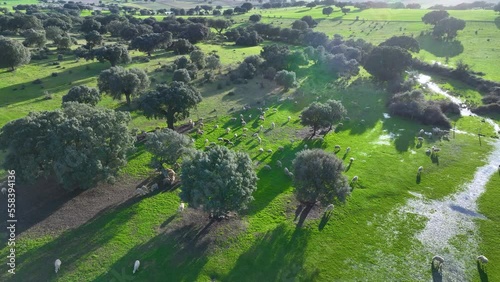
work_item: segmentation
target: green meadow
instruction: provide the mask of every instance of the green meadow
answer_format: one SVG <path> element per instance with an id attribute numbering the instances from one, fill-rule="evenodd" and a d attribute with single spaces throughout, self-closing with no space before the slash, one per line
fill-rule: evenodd
<path id="1" fill-rule="evenodd" d="M 266 41 L 257 47 L 242 47 L 204 43 L 196 44 L 201 50 L 218 54 L 223 65 L 214 83 L 201 83 L 201 78 L 192 82 L 202 94 L 203 100 L 189 117 L 195 120 L 204 117 L 205 134 L 187 133 L 193 138 L 198 149 L 204 149 L 206 141 L 216 142 L 219 137 L 234 139 L 233 150 L 247 152 L 254 163 L 258 178 L 258 188 L 248 209 L 238 217 L 212 227 L 203 242 L 196 239 L 210 219 L 199 219 L 199 224 L 184 224 L 188 218 L 199 216 L 189 208 L 184 214 L 177 213 L 179 190 L 163 191 L 134 199 L 106 211 L 84 224 L 61 234 L 23 235 L 18 238 L 16 275 L 8 275 L 5 263 L 0 264 L 0 281 L 121 281 L 119 277 L 131 274 L 134 260 L 141 259 L 141 270 L 133 276 L 133 281 L 431 281 L 430 259 L 434 255 L 414 236 L 424 229 L 427 219 L 416 213 L 401 213 L 407 202 L 420 194 L 426 201 L 441 200 L 463 189 L 463 184 L 472 180 L 477 168 L 484 165 L 493 148 L 489 134 L 480 141 L 475 133 L 480 126 L 484 132 L 493 132 L 493 128 L 478 117 L 450 117 L 459 131 L 448 141 L 427 139 L 419 147 L 416 137 L 421 127 L 429 132 L 433 128 L 402 118 L 385 116 L 389 93 L 371 80 L 365 71 L 350 81 L 349 87 L 341 87 L 337 79 L 312 63 L 297 70 L 299 86 L 286 92 L 272 81 L 254 77 L 245 84 L 227 84 L 227 73 L 247 56 L 259 54 L 263 46 L 273 42 Z M 338 10 L 328 17 L 321 14 L 322 7 L 262 10 L 263 22 L 286 26 L 305 15 L 311 15 L 321 23 L 314 29 L 331 35 L 340 34 L 346 38 L 362 38 L 376 45 L 394 35 L 414 34 L 423 49 L 415 57 L 442 62 L 448 57 L 450 66 L 460 59 L 472 65 L 474 70 L 485 72 L 485 79 L 500 80 L 500 27 L 495 22 L 498 16 L 491 11 L 450 11 L 450 15 L 467 20 L 467 25 L 454 42 L 438 42 L 427 36 L 419 36 L 421 31 L 430 29 L 419 20 L 427 10 L 372 9 L 341 14 Z M 44 60 L 35 61 L 12 72 L 0 70 L 0 127 L 33 111 L 55 110 L 61 106 L 63 96 L 74 85 L 95 86 L 100 72 L 110 67 L 109 63 L 77 60 L 70 54 L 56 67 L 57 55 Z M 295 214 L 297 203 L 293 195 L 293 183 L 276 164 L 278 160 L 290 168 L 296 153 L 306 148 L 320 148 L 332 153 L 336 144 L 342 148 L 337 154 L 348 168 L 344 174 L 349 178 L 360 177 L 346 203 L 336 206 L 330 219 L 323 217 L 320 208 L 316 208 L 319 216 L 307 218 L 302 228 L 297 228 Z M 463 281 L 500 281 L 500 211 L 497 204 L 500 199 L 500 171 L 492 176 L 478 202 L 479 210 L 487 219 L 477 219 L 479 251 L 490 259 L 486 276 L 476 268 L 475 254 L 462 250 L 461 256 L 470 256 Z M 320 138 L 310 138 L 312 131 L 300 124 L 300 112 L 313 101 L 325 101 L 331 99 L 340 100 L 347 110 L 350 120 Z M 126 66 L 143 68 L 158 83 L 171 81 L 173 74 L 158 70 L 161 65 L 172 63 L 177 57 L 170 52 L 156 51 L 147 63 L 139 62 L 146 54 L 132 51 L 133 63 Z M 152 179 L 157 175 L 149 165 L 151 155 L 139 144 L 119 176 L 137 179 Z M 435 81 L 444 88 L 463 98 L 480 104 L 481 94 L 459 82 L 436 77 Z M 147 120 L 138 109 L 132 110 L 130 128 L 149 130 L 166 125 L 164 120 Z M 248 133 L 257 132 L 263 124 L 262 145 L 250 135 L 244 138 L 241 123 L 230 119 L 241 115 L 254 117 L 247 122 Z M 122 111 L 123 102 L 105 96 L 98 106 Z M 442 149 L 436 163 L 424 151 L 434 145 Z M 257 107 L 269 107 L 265 121 L 259 123 Z M 60 273 L 54 275 L 53 262 L 56 257 L 63 262 Z M 418 166 L 424 166 L 423 178 L 416 180 Z M 239 25 L 249 17 L 246 15 L 233 17 Z M 2 245 L 0 257 L 6 258 L 9 248 Z M 252 110 L 242 111 L 243 105 L 252 105 Z M 42 84 L 32 84 L 35 79 L 41 79 Z M 231 127 L 231 135 L 224 132 L 227 127 Z M 356 160 L 348 167 L 350 157 Z M 448 271 L 445 263 L 444 280 Z M 277 128 L 270 129 L 273 121 Z M 263 169 L 267 164 L 272 170 Z"/>

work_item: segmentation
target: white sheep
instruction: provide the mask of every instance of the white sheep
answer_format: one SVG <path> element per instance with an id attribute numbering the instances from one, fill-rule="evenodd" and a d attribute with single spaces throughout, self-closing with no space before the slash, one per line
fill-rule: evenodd
<path id="1" fill-rule="evenodd" d="M 231 121 L 236 121 L 237 119 L 238 118 L 235 117 L 231 118 Z"/>
<path id="2" fill-rule="evenodd" d="M 341 148 L 341 146 L 339 145 L 335 145 L 335 150 L 340 150 Z"/>
<path id="3" fill-rule="evenodd" d="M 205 139 L 205 143 L 209 143 L 209 140 L 207 139 Z"/>
<path id="4" fill-rule="evenodd" d="M 272 149 L 268 149 L 267 151 L 268 153 L 272 153 L 273 152 Z"/>
<path id="5" fill-rule="evenodd" d="M 138 187 L 136 190 L 136 194 L 142 196 L 146 195 L 148 192 L 148 190 L 146 186 L 141 186 L 143 187 Z"/>
<path id="6" fill-rule="evenodd" d="M 420 143 L 422 143 L 424 139 L 424 138 L 419 136 L 418 138 L 417 138 Z"/>
<path id="7" fill-rule="evenodd" d="M 278 149 L 279 151 L 283 151 L 284 149 L 284 147 L 283 146 L 279 146 Z M 499 168 L 500 170 L 500 165 Z"/>
<path id="8" fill-rule="evenodd" d="M 271 166 L 267 165 L 266 166 L 265 164 L 264 169 L 268 170 L 271 170 Z"/>
<path id="9" fill-rule="evenodd" d="M 347 147 L 346 150 L 346 154 L 350 152 L 351 148 L 349 147 Z"/>
<path id="10" fill-rule="evenodd" d="M 7 189 L 4 187 L 2 189 L 1 187 L 1 192 L 4 196 L 7 192 Z"/>
<path id="11" fill-rule="evenodd" d="M 332 204 L 330 204 L 326 207 L 325 212 L 326 213 L 333 211 L 334 207 L 334 205 Z"/>
<path id="12" fill-rule="evenodd" d="M 263 148 L 259 148 L 259 152 L 261 153 L 265 151 L 264 150 Z"/>
<path id="13" fill-rule="evenodd" d="M 238 134 L 236 132 L 234 135 L 234 138 L 237 138 L 238 136 Z"/>
<path id="14" fill-rule="evenodd" d="M 242 122 L 242 126 L 246 126 L 247 123 L 243 120 Z"/>
<path id="15" fill-rule="evenodd" d="M 61 263 L 62 263 L 60 259 L 56 259 L 54 264 L 55 268 L 55 273 L 59 273 L 58 272 L 60 269 Z"/>
<path id="16" fill-rule="evenodd" d="M 210 141 L 209 146 L 214 146 L 217 144 L 215 142 L 211 142 Z"/>
<path id="17" fill-rule="evenodd" d="M 353 183 L 358 181 L 359 177 L 358 179 L 358 176 L 354 176 L 352 179 L 352 181 Z"/>
<path id="18" fill-rule="evenodd" d="M 277 166 L 281 168 L 282 166 L 282 162 L 278 160 L 277 163 L 276 161 Z"/>
<path id="19" fill-rule="evenodd" d="M 220 137 L 216 140 L 221 141 L 223 141 L 223 139 L 224 138 Z"/>
<path id="20" fill-rule="evenodd" d="M 477 257 L 477 261 L 478 261 L 482 264 L 486 264 L 488 263 L 488 259 L 483 255 L 481 255 Z"/>
<path id="21" fill-rule="evenodd" d="M 289 172 L 289 170 L 286 166 L 284 169 L 285 174 L 288 174 Z"/>
<path id="22" fill-rule="evenodd" d="M 231 129 L 229 127 L 227 128 L 226 129 L 226 134 L 230 132 Z"/>
<path id="23" fill-rule="evenodd" d="M 261 144 L 262 140 L 262 138 L 258 136 L 257 137 L 259 144 Z"/>
<path id="24" fill-rule="evenodd" d="M 136 260 L 134 264 L 133 273 L 134 275 L 138 270 L 140 265 L 140 261 L 138 260 Z"/>
<path id="25" fill-rule="evenodd" d="M 432 264 L 435 268 L 442 269 L 442 265 L 444 262 L 444 258 L 438 255 L 435 255 L 432 259 Z M 437 266 L 436 264 L 437 261 Z"/>
<path id="26" fill-rule="evenodd" d="M 259 136 L 258 133 L 255 133 L 251 136 L 254 137 L 258 137 Z"/>
<path id="27" fill-rule="evenodd" d="M 288 116 L 287 120 L 288 118 L 288 122 L 290 122 L 291 118 L 291 116 Z"/>
<path id="28" fill-rule="evenodd" d="M 245 132 L 249 129 L 245 127 L 246 128 L 241 129 L 244 131 L 242 132 Z"/>
<path id="29" fill-rule="evenodd" d="M 423 166 L 420 166 L 418 169 L 418 175 L 420 175 L 421 174 L 423 170 Z"/>
<path id="30" fill-rule="evenodd" d="M 350 163 L 352 163 L 355 159 L 352 157 L 350 159 Z"/>
<path id="31" fill-rule="evenodd" d="M 180 212 L 181 212 L 185 209 L 185 205 L 182 201 L 179 206 L 177 211 Z"/>
<path id="32" fill-rule="evenodd" d="M 247 134 L 243 133 L 241 136 L 243 137 L 247 137 Z"/>
<path id="33" fill-rule="evenodd" d="M 214 129 L 218 129 L 219 127 L 219 125 L 215 125 L 214 128 Z"/>
<path id="34" fill-rule="evenodd" d="M 274 129 L 276 125 L 275 122 L 272 122 L 271 125 L 272 129 Z"/>
<path id="35" fill-rule="evenodd" d="M 261 131 L 265 128 L 263 127 L 265 126 L 261 125 L 260 124 L 259 131 Z"/>

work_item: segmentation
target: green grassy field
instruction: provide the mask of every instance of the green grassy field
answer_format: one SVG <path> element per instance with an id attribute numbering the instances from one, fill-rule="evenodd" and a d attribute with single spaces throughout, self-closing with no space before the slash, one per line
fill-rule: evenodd
<path id="1" fill-rule="evenodd" d="M 255 163 L 259 179 L 255 200 L 241 217 L 210 229 L 212 244 L 192 239 L 205 225 L 187 225 L 182 223 L 194 213 L 188 210 L 184 216 L 175 213 L 179 202 L 178 191 L 162 192 L 129 202 L 98 216 L 84 225 L 57 236 L 22 236 L 18 239 L 16 276 L 9 276 L 5 263 L 0 265 L 0 281 L 120 281 L 124 274 L 131 274 L 134 260 L 141 259 L 141 268 L 134 278 L 139 281 L 430 281 L 429 261 L 434 254 L 426 251 L 414 235 L 424 228 L 426 218 L 408 212 L 402 216 L 396 211 L 414 197 L 410 192 L 422 194 L 427 199 L 441 199 L 460 190 L 462 185 L 472 179 L 476 168 L 485 164 L 485 158 L 492 148 L 486 141 L 480 147 L 476 136 L 458 133 L 449 141 L 425 141 L 422 147 L 417 146 L 416 134 L 421 128 L 432 129 L 398 117 L 385 118 L 387 93 L 367 79 L 365 71 L 348 89 L 335 87 L 335 78 L 312 64 L 297 70 L 300 87 L 285 93 L 273 82 L 258 78 L 249 80 L 248 84 L 226 85 L 227 78 L 224 74 L 247 56 L 259 53 L 262 46 L 244 48 L 225 45 L 197 44 L 205 52 L 217 52 L 224 65 L 221 76 L 213 83 L 199 85 L 199 81 L 192 82 L 199 88 L 204 100 L 191 114 L 192 119 L 205 118 L 206 133 L 201 136 L 190 134 L 196 141 L 197 148 L 204 148 L 206 139 L 216 142 L 219 137 L 229 137 L 222 128 L 229 127 L 240 136 L 232 149 L 247 152 Z M 0 126 L 31 111 L 52 110 L 61 106 L 61 98 L 72 86 L 82 84 L 93 86 L 100 71 L 109 67 L 108 63 L 76 61 L 68 55 L 58 68 L 49 64 L 56 61 L 55 55 L 46 60 L 36 61 L 13 72 L 0 72 Z M 336 144 L 343 148 L 337 155 L 348 165 L 350 156 L 356 159 L 345 173 L 348 178 L 359 176 L 352 195 L 344 205 L 337 205 L 330 220 L 319 218 L 307 219 L 304 228 L 296 229 L 294 219 L 295 203 L 291 181 L 276 164 L 279 159 L 288 168 L 296 153 L 306 147 L 321 148 L 331 152 Z M 479 248 L 490 260 L 487 273 L 489 281 L 500 281 L 500 267 L 494 262 L 500 260 L 498 245 L 500 238 L 498 203 L 500 174 L 494 174 L 479 202 L 479 211 L 489 219 L 478 221 L 481 240 Z M 329 99 L 340 99 L 348 111 L 350 121 L 337 131 L 328 133 L 323 139 L 306 139 L 310 133 L 298 122 L 301 110 L 313 101 L 325 101 Z M 348 37 L 354 29 L 357 35 L 362 29 L 368 40 L 377 43 L 399 32 L 402 25 L 406 32 L 418 33 L 424 26 L 420 22 L 384 24 L 384 29 L 370 32 L 357 22 L 345 20 L 341 23 L 327 19 L 322 21 L 316 29 L 331 34 L 338 33 Z M 243 130 L 239 122 L 231 121 L 231 117 L 239 117 L 241 106 L 260 102 L 271 108 L 264 123 L 257 121 L 257 109 L 243 113 L 254 117 L 248 124 L 249 132 L 257 131 L 261 123 L 266 128 L 261 145 L 252 137 L 241 137 Z M 151 156 L 140 147 L 130 157 L 129 162 L 120 174 L 143 179 L 153 173 L 148 164 Z M 148 63 L 133 63 L 126 67 L 143 67 L 157 82 L 170 81 L 172 74 L 155 71 L 160 65 L 172 62 L 176 57 L 169 53 L 156 52 Z M 464 51 L 451 59 L 476 60 L 475 50 L 488 49 L 473 39 L 467 28 L 459 37 Z M 485 133 L 493 130 L 490 126 L 473 117 L 453 117 L 458 130 L 474 133 L 481 125 Z M 457 82 L 438 80 L 441 85 L 472 101 L 480 101 L 480 95 Z M 131 128 L 151 129 L 166 122 L 145 119 L 139 111 L 132 111 Z M 495 77 L 495 51 L 484 50 L 492 58 L 475 61 L 475 69 L 486 72 L 488 77 Z M 291 18 L 280 20 L 286 25 L 308 13 L 303 9 L 273 10 L 276 15 Z M 493 44 L 498 41 L 498 32 L 486 23 L 467 22 L 469 28 L 483 29 Z M 467 267 L 465 281 L 478 281 L 483 278 L 472 260 Z M 442 148 L 438 163 L 432 162 L 424 150 L 434 145 Z M 98 106 L 119 109 L 123 102 L 113 100 L 105 96 Z M 52 263 L 56 257 L 64 261 L 61 271 L 55 276 Z M 429 60 L 441 57 L 427 51 L 417 54 Z M 421 181 L 415 181 L 418 166 L 426 167 Z M 273 150 L 272 154 L 258 152 L 259 147 Z M 358 13 L 367 17 L 376 15 L 369 10 Z M 8 248 L 0 249 L 0 256 L 6 257 Z M 144 53 L 134 52 L 133 58 L 143 57 Z M 41 78 L 43 87 L 31 83 Z M 52 94 L 52 99 L 45 99 L 45 90 Z M 391 12 L 387 14 L 394 18 L 404 18 Z M 406 10 L 415 18 L 420 13 Z M 349 154 L 343 155 L 347 147 L 353 148 Z M 481 14 L 480 18 L 488 19 L 491 15 Z M 270 171 L 262 169 L 266 165 L 273 167 Z M 222 129 L 211 130 L 217 123 Z M 223 84 L 223 89 L 216 89 L 219 82 Z M 277 127 L 270 131 L 272 121 Z M 236 95 L 226 95 L 232 90 Z"/>

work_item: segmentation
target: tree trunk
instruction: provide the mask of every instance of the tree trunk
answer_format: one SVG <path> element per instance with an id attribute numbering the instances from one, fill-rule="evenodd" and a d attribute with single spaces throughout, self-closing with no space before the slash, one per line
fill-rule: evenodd
<path id="1" fill-rule="evenodd" d="M 169 129 L 174 130 L 174 115 L 172 114 L 167 114 L 166 117 L 167 121 L 167 125 Z"/>
<path id="2" fill-rule="evenodd" d="M 130 94 L 127 94 L 125 95 L 126 97 L 127 104 L 130 108 L 131 103 Z"/>

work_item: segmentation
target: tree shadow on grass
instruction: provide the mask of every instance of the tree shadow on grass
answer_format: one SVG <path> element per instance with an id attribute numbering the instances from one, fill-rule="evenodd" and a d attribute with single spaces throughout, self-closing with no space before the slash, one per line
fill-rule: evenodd
<path id="1" fill-rule="evenodd" d="M 451 58 L 459 55 L 464 52 L 464 48 L 461 42 L 457 40 L 450 41 L 446 41 L 440 40 L 434 38 L 430 35 L 426 35 L 422 36 L 418 36 L 416 39 L 419 44 L 421 49 L 425 50 L 434 55 L 438 57 L 447 57 Z"/>
<path id="2" fill-rule="evenodd" d="M 79 228 L 65 232 L 56 239 L 29 251 L 21 255 L 16 258 L 16 263 L 19 267 L 13 281 L 46 281 L 54 279 L 55 274 L 54 272 L 53 263 L 57 257 L 63 262 L 62 272 L 66 269 L 72 269 L 76 268 L 81 259 L 89 254 L 94 252 L 114 237 L 123 227 L 137 212 L 138 205 L 134 205 L 141 200 L 135 197 L 109 210 L 100 212 L 90 220 Z"/>
<path id="3" fill-rule="evenodd" d="M 235 281 L 252 281 L 315 281 L 318 277 L 319 273 L 319 269 L 307 269 L 303 266 L 305 259 L 305 253 L 310 235 L 310 231 L 299 229 L 292 231 L 286 225 L 282 224 L 275 229 L 260 236 L 252 246 L 244 253 L 240 255 L 235 265 L 227 275 L 220 280 L 224 282 Z"/>
<path id="4" fill-rule="evenodd" d="M 206 253 L 210 243 L 199 239 L 204 236 L 203 231 L 209 228 L 208 223 L 205 228 L 193 223 L 178 228 L 168 233 L 162 233 L 150 240 L 146 243 L 135 247 L 130 250 L 110 267 L 108 271 L 92 281 L 126 281 L 197 281 L 199 274 L 208 260 Z M 137 274 L 132 274 L 133 267 L 135 260 L 140 260 L 140 266 Z"/>
<path id="5" fill-rule="evenodd" d="M 319 224 L 318 229 L 320 231 L 322 231 L 330 219 L 333 213 L 331 210 L 330 212 L 324 213 Z"/>
<path id="6" fill-rule="evenodd" d="M 496 17 L 494 21 L 497 28 L 498 29 L 500 29 L 500 16 L 499 16 L 497 17 Z"/>

